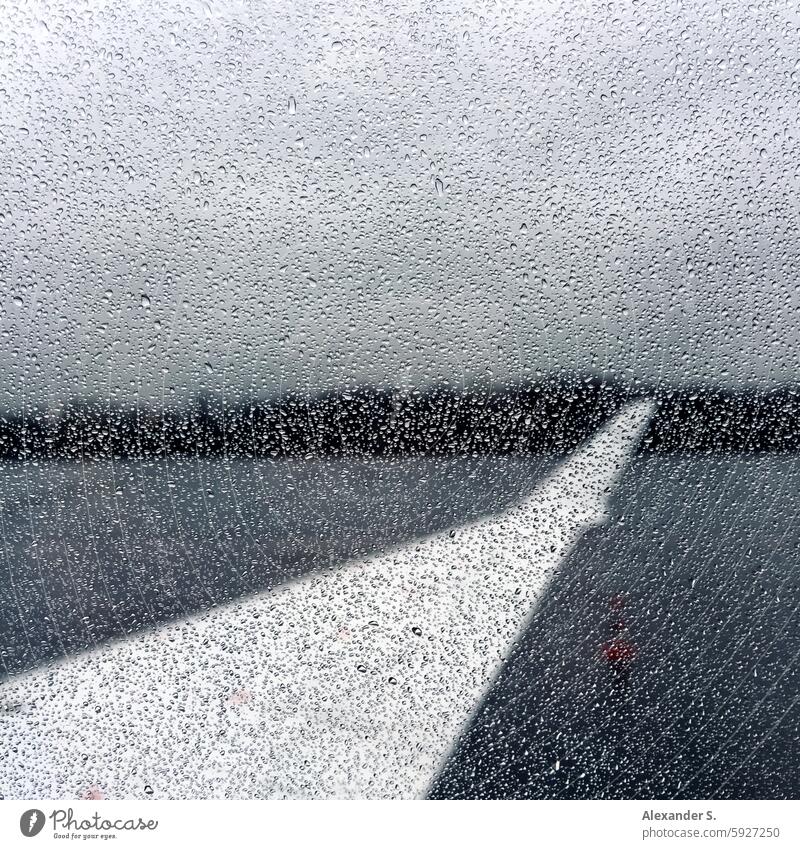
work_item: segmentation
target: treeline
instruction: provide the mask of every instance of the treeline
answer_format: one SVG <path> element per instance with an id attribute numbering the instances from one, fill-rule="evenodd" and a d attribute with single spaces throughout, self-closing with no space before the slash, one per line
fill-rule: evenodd
<path id="1" fill-rule="evenodd" d="M 39 408 L 0 417 L 0 458 L 10 460 L 98 458 L 102 457 L 139 458 L 171 455 L 251 457 L 384 456 L 565 452 L 578 445 L 632 398 L 652 397 L 656 410 L 640 446 L 643 451 L 792 451 L 800 448 L 800 386 L 784 386 L 770 391 L 672 390 L 635 388 L 596 378 L 569 377 L 532 384 L 501 386 L 485 392 L 438 386 L 424 391 L 379 390 L 367 387 L 312 396 L 290 394 L 269 400 L 242 399 L 232 402 L 207 393 L 187 407 L 161 411 L 144 407 L 129 410 L 100 401 L 70 403 L 56 417 Z"/>
<path id="2" fill-rule="evenodd" d="M 594 378 L 569 378 L 532 384 L 507 386 L 487 392 L 438 387 L 423 391 L 380 390 L 366 387 L 309 397 L 289 394 L 272 400 L 240 399 L 234 403 L 208 393 L 186 408 L 170 410 L 124 409 L 102 401 L 70 403 L 57 417 L 39 409 L 0 418 L 0 457 L 7 459 L 57 459 L 110 457 L 135 458 L 169 455 L 267 457 L 443 455 L 564 451 L 580 443 L 625 403 L 626 394 L 619 386 Z"/>

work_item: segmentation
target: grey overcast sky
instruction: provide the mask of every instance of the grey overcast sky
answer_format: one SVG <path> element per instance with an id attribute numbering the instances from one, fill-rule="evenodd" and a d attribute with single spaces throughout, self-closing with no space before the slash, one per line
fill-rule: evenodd
<path id="1" fill-rule="evenodd" d="M 88 396 L 180 402 L 204 389 L 271 394 L 279 389 L 526 378 L 568 369 L 675 383 L 774 384 L 798 377 L 800 16 L 791 2 L 412 2 L 59 2 L 18 4 L 0 0 L 0 359 L 3 407 Z"/>

